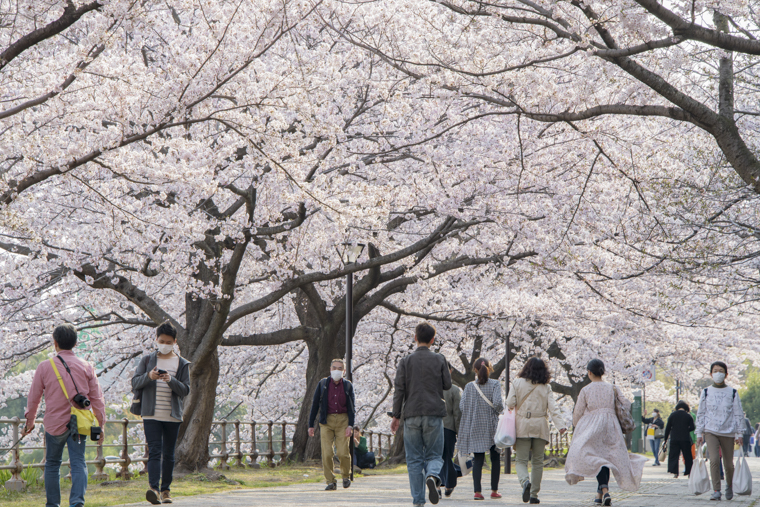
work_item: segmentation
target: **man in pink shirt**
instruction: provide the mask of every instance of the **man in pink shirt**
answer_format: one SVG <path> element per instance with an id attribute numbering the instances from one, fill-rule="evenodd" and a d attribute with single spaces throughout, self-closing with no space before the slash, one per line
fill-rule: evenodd
<path id="1" fill-rule="evenodd" d="M 47 500 L 46 507 L 60 507 L 60 469 L 64 447 L 68 446 L 71 469 L 72 484 L 69 503 L 70 507 L 83 507 L 88 475 L 85 460 L 85 447 L 87 435 L 78 435 L 75 426 L 71 432 L 68 426 L 71 416 L 72 399 L 78 392 L 90 400 L 92 409 L 101 427 L 105 429 L 105 408 L 103 394 L 93 367 L 88 363 L 76 357 L 72 350 L 77 342 L 76 329 L 70 325 L 60 325 L 53 331 L 53 338 L 57 356 L 54 360 L 65 387 L 68 399 L 64 394 L 54 370 L 49 361 L 44 361 L 37 367 L 29 395 L 25 414 L 26 424 L 23 435 L 29 434 L 34 428 L 37 411 L 44 393 L 46 410 L 43 419 L 46 443 L 45 485 Z M 68 365 L 71 375 L 66 371 L 63 360 Z M 102 445 L 102 436 L 97 444 Z"/>

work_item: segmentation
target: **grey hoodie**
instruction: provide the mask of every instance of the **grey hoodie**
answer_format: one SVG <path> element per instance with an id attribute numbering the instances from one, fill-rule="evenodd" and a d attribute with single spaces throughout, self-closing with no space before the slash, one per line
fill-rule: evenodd
<path id="1" fill-rule="evenodd" d="M 154 351 L 150 355 L 141 357 L 131 382 L 133 390 L 142 390 L 141 401 L 141 416 L 154 416 L 156 396 L 156 380 L 151 380 L 147 374 L 156 367 L 158 351 Z M 172 391 L 171 404 L 171 416 L 176 419 L 183 420 L 183 412 L 184 398 L 190 393 L 189 378 L 189 362 L 180 356 L 177 371 L 176 377 L 172 377 L 168 384 Z"/>

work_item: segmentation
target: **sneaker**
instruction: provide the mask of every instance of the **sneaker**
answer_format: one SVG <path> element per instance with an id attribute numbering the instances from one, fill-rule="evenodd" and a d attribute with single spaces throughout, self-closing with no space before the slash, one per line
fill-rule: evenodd
<path id="1" fill-rule="evenodd" d="M 325 489 L 325 491 L 330 491 L 337 490 L 337 483 L 329 483 Z"/>
<path id="2" fill-rule="evenodd" d="M 474 500 L 483 500 L 485 499 L 481 492 L 477 492 L 475 493 L 474 494 Z"/>
<path id="3" fill-rule="evenodd" d="M 454 488 L 446 488 L 444 494 L 445 497 L 448 498 L 451 496 L 454 490 Z"/>
<path id="4" fill-rule="evenodd" d="M 715 501 L 720 501 L 721 499 L 721 492 L 719 491 L 715 491 L 710 498 L 710 500 Z"/>
<path id="5" fill-rule="evenodd" d="M 532 504 L 540 504 L 540 500 L 537 498 L 531 497 L 529 503 Z"/>
<path id="6" fill-rule="evenodd" d="M 439 495 L 440 480 L 434 476 L 428 476 L 426 480 L 426 484 L 428 488 L 429 500 L 432 504 L 437 504 L 440 498 Z"/>
<path id="7" fill-rule="evenodd" d="M 351 485 L 351 480 L 349 479 L 343 479 L 343 488 L 349 488 Z"/>
<path id="8" fill-rule="evenodd" d="M 161 504 L 160 496 L 159 492 L 153 489 L 149 489 L 146 493 L 146 500 L 152 504 L 156 505 Z"/>
<path id="9" fill-rule="evenodd" d="M 162 491 L 161 494 L 161 499 L 162 503 L 167 504 L 173 503 L 173 501 L 170 495 L 170 493 L 167 489 L 167 491 Z"/>
<path id="10" fill-rule="evenodd" d="M 502 495 L 497 492 L 492 492 L 490 496 L 490 498 L 494 499 L 498 499 L 502 498 Z"/>
<path id="11" fill-rule="evenodd" d="M 611 497 L 609 493 L 605 493 L 603 496 L 603 506 L 612 506 Z"/>
<path id="12" fill-rule="evenodd" d="M 530 499 L 530 495 L 531 483 L 527 480 L 523 486 L 522 496 L 522 500 L 524 503 L 528 503 Z"/>
<path id="13" fill-rule="evenodd" d="M 725 498 L 728 500 L 732 500 L 732 499 L 734 495 L 732 487 L 728 487 L 727 485 L 725 493 Z"/>

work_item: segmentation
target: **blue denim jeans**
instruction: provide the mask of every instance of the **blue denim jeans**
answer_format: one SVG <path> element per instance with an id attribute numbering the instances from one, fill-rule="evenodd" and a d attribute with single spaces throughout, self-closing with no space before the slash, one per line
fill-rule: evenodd
<path id="1" fill-rule="evenodd" d="M 46 443 L 46 457 L 44 478 L 46 494 L 46 507 L 59 507 L 61 502 L 60 481 L 60 469 L 64 447 L 68 446 L 72 484 L 68 503 L 72 507 L 83 507 L 88 477 L 87 467 L 85 463 L 85 452 L 86 436 L 77 434 L 72 436 L 68 429 L 63 435 L 55 436 L 45 433 Z"/>
<path id="2" fill-rule="evenodd" d="M 144 429 L 149 456 L 147 465 L 150 488 L 160 492 L 169 491 L 173 478 L 173 473 L 175 462 L 175 448 L 181 422 L 168 422 L 149 419 L 143 419 Z"/>
<path id="3" fill-rule="evenodd" d="M 654 438 L 656 439 L 650 440 L 650 442 L 651 448 L 654 455 L 655 464 L 658 465 L 660 464 L 659 459 L 659 450 L 660 452 L 661 439 Z"/>
<path id="4" fill-rule="evenodd" d="M 443 465 L 442 457 L 444 444 L 443 417 L 427 416 L 416 416 L 404 419 L 404 444 L 411 492 L 414 505 L 425 504 L 425 485 L 426 477 L 432 476 L 438 479 Z"/>

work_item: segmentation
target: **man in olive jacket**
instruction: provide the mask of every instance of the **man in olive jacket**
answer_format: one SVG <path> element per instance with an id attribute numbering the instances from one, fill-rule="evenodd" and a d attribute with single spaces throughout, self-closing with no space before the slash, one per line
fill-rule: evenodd
<path id="1" fill-rule="evenodd" d="M 443 420 L 444 431 L 443 466 L 441 470 L 440 477 L 442 484 L 445 488 L 445 496 L 450 497 L 457 484 L 457 474 L 452 460 L 462 413 L 461 414 L 460 403 L 462 392 L 458 386 L 452 385 L 452 387 L 444 392 L 444 398 L 447 413 Z M 451 364 L 447 362 L 450 373 L 454 370 Z"/>
<path id="2" fill-rule="evenodd" d="M 446 407 L 443 392 L 452 386 L 450 372 L 445 358 L 440 354 L 433 352 L 430 348 L 435 339 L 435 328 L 424 321 L 416 327 L 415 340 L 418 346 L 415 352 L 399 361 L 396 373 L 391 429 L 394 434 L 399 429 L 403 406 L 404 428 L 404 444 L 412 497 L 414 505 L 425 505 L 424 489 L 427 485 L 429 499 L 432 504 L 437 504 L 439 500 L 439 490 L 441 483 L 439 476 L 443 463 L 442 459 L 444 444 L 443 419 L 446 415 Z"/>

